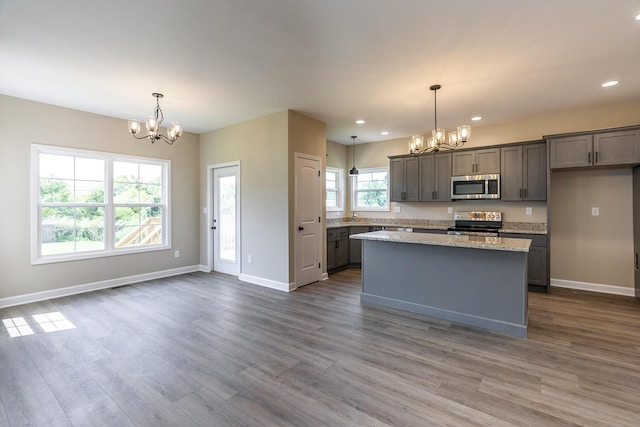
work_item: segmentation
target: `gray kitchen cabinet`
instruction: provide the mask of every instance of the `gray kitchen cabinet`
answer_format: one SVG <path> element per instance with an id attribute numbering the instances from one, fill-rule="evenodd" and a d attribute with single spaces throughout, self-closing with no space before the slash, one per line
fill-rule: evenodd
<path id="1" fill-rule="evenodd" d="M 327 229 L 327 272 L 347 265 L 349 260 L 349 238 L 348 240 L 349 231 L 348 227 L 341 227 L 339 228 Z"/>
<path id="2" fill-rule="evenodd" d="M 349 264 L 361 264 L 362 260 L 362 240 L 349 239 Z M 370 227 L 366 226 L 354 226 L 349 228 L 349 235 L 365 233 L 370 231 Z"/>
<path id="3" fill-rule="evenodd" d="M 628 130 L 626 131 L 621 131 L 597 133 L 593 134 L 593 166 L 607 166 L 614 165 L 635 164 L 640 162 L 640 130 Z"/>
<path id="4" fill-rule="evenodd" d="M 548 239 L 546 235 L 510 233 L 499 233 L 500 237 L 528 239 L 531 239 L 532 241 L 528 255 L 528 278 L 529 290 L 536 291 L 548 292 L 549 282 Z"/>
<path id="5" fill-rule="evenodd" d="M 390 158 L 390 201 L 394 202 L 409 201 L 419 201 L 419 172 L 418 157 L 414 156 L 405 156 Z"/>
<path id="6" fill-rule="evenodd" d="M 521 200 L 542 201 L 546 200 L 547 175 L 546 164 L 546 143 L 534 143 L 530 144 L 507 146 L 501 147 L 501 199 L 505 201 L 517 201 Z"/>
<path id="7" fill-rule="evenodd" d="M 549 140 L 550 160 L 550 169 L 563 168 L 584 167 L 591 166 L 591 161 L 593 145 L 593 135 L 587 135 L 570 136 L 554 138 Z"/>
<path id="8" fill-rule="evenodd" d="M 555 169 L 600 166 L 607 166 L 630 165 L 640 163 L 640 129 L 626 129 L 575 135 L 553 137 L 549 138 L 550 168 Z"/>
<path id="9" fill-rule="evenodd" d="M 489 148 L 487 149 L 457 151 L 452 154 L 452 176 L 458 176 L 481 174 L 496 174 L 500 173 L 500 148 Z"/>
<path id="10" fill-rule="evenodd" d="M 451 153 L 439 153 L 437 154 L 426 154 L 419 157 L 419 169 L 420 183 L 419 188 L 420 190 L 419 201 L 451 201 Z"/>

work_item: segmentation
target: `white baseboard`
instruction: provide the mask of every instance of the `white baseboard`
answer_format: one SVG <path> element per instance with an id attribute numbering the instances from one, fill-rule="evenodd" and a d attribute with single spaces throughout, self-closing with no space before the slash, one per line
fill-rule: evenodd
<path id="1" fill-rule="evenodd" d="M 322 273 L 320 280 L 320 281 L 324 281 L 329 279 L 329 277 L 328 273 L 324 272 L 326 273 Z"/>
<path id="2" fill-rule="evenodd" d="M 558 287 L 595 292 L 627 296 L 635 296 L 635 292 L 634 288 L 602 284 L 556 279 L 551 278 L 550 283 L 551 287 Z"/>
<path id="3" fill-rule="evenodd" d="M 203 264 L 199 265 L 199 271 L 201 272 L 208 273 L 212 272 L 212 269 L 207 265 L 201 265 Z"/>
<path id="4" fill-rule="evenodd" d="M 294 283 L 290 284 L 282 282 L 279 282 L 264 278 L 245 274 L 241 274 L 238 278 L 239 280 L 250 283 L 270 288 L 282 291 L 289 292 L 296 289 L 297 287 Z"/>
<path id="5" fill-rule="evenodd" d="M 196 265 L 160 271 L 118 278 L 67 287 L 45 291 L 21 295 L 12 297 L 0 298 L 0 308 L 4 308 L 46 300 L 89 292 L 104 289 L 127 285 L 135 283 L 167 277 L 199 271 L 199 266 Z"/>

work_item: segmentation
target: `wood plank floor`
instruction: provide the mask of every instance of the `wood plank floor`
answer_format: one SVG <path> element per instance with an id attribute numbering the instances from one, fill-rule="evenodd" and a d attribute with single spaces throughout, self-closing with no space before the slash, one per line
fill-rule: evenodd
<path id="1" fill-rule="evenodd" d="M 0 426 L 337 426 L 430 425 L 533 426 L 640 426 L 640 302 L 633 298 L 560 290 L 548 295 L 530 294 L 529 340 L 507 337 L 417 315 L 359 305 L 360 270 L 348 270 L 332 275 L 329 281 L 310 285 L 289 294 L 237 281 L 226 276 L 197 273 L 0 310 L 0 319 L 20 323 L 21 317 L 34 333 L 12 338 L 8 329 L 0 324 Z M 32 315 L 58 312 L 76 327 L 47 333 Z"/>

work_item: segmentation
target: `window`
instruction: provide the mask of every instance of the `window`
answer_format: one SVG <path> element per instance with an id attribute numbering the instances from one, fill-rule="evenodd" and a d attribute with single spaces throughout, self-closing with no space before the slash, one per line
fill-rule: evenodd
<path id="1" fill-rule="evenodd" d="M 32 145 L 33 192 L 32 245 L 32 260 L 33 264 L 116 255 L 124 253 L 163 249 L 169 248 L 168 205 L 169 161 L 47 146 Z"/>
<path id="2" fill-rule="evenodd" d="M 357 211 L 371 211 L 380 210 L 389 211 L 388 198 L 388 168 L 373 168 L 371 169 L 360 169 L 359 174 L 352 177 L 352 210 Z"/>
<path id="3" fill-rule="evenodd" d="M 341 169 L 326 167 L 326 211 L 343 211 L 343 206 L 342 175 L 343 173 Z"/>

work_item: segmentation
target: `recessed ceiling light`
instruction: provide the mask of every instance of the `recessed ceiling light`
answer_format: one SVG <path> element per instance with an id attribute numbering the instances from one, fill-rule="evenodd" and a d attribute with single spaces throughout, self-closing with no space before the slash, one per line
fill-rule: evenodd
<path id="1" fill-rule="evenodd" d="M 639 14 L 634 18 L 639 21 L 640 21 L 640 14 Z"/>
<path id="2" fill-rule="evenodd" d="M 482 117 L 480 116 L 474 116 L 476 117 L 472 117 L 471 120 L 474 121 L 478 121 L 482 120 Z"/>
<path id="3" fill-rule="evenodd" d="M 383 131 L 382 130 L 381 135 L 387 135 L 390 133 L 387 131 Z"/>
<path id="4" fill-rule="evenodd" d="M 609 87 L 617 85 L 619 82 L 614 80 L 613 81 L 609 81 L 602 84 L 601 86 L 604 87 Z"/>
<path id="5" fill-rule="evenodd" d="M 357 120 L 356 123 L 357 124 L 362 124 L 366 123 L 365 120 L 359 119 L 361 120 Z"/>

